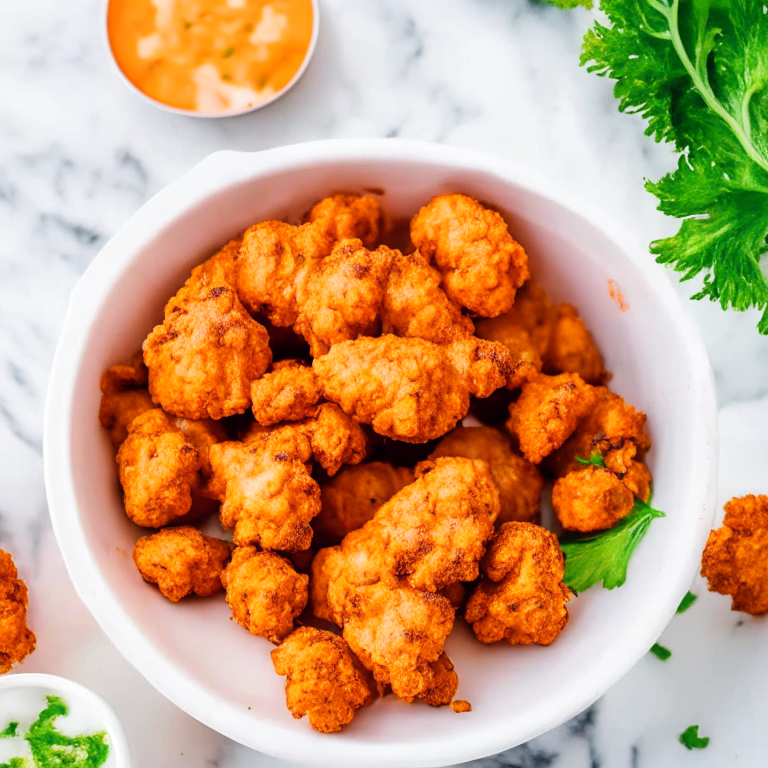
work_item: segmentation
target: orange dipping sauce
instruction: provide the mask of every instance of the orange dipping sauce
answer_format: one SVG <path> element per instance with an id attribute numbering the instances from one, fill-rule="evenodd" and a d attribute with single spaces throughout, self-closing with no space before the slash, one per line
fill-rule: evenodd
<path id="1" fill-rule="evenodd" d="M 313 9 L 311 0 L 109 0 L 107 21 L 109 41 L 118 65 L 129 81 L 149 97 L 171 107 L 208 114 L 242 111 L 270 100 L 291 82 L 307 56 L 313 33 Z"/>

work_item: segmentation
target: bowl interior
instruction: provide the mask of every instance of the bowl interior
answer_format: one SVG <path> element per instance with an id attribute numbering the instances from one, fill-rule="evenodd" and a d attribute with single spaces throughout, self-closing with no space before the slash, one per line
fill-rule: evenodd
<path id="1" fill-rule="evenodd" d="M 70 422 L 71 476 L 77 511 L 53 503 L 57 530 L 77 519 L 83 535 L 79 542 L 62 546 L 79 592 L 115 643 L 163 693 L 206 724 L 254 748 L 297 761 L 343 764 L 447 764 L 490 753 L 525 740 L 577 713 L 613 684 L 657 638 L 691 577 L 693 550 L 701 544 L 707 481 L 702 476 L 701 380 L 701 364 L 669 297 L 608 235 L 572 210 L 492 169 L 410 158 L 316 160 L 281 169 L 253 170 L 249 178 L 225 187 L 176 217 L 129 259 L 94 305 L 91 318 L 79 332 L 83 346 L 62 416 Z M 483 646 L 460 619 L 446 646 L 460 676 L 459 697 L 471 701 L 474 711 L 457 717 L 450 709 L 405 704 L 390 696 L 360 711 L 343 733 L 328 736 L 312 733 L 306 720 L 294 720 L 284 705 L 284 680 L 272 671 L 269 641 L 250 635 L 233 622 L 223 596 L 172 604 L 140 578 L 130 555 L 141 530 L 129 522 L 122 509 L 113 450 L 98 421 L 100 375 L 106 367 L 129 358 L 162 315 L 162 307 L 194 267 L 249 224 L 270 218 L 295 220 L 328 192 L 375 189 L 393 218 L 410 217 L 435 194 L 457 190 L 490 202 L 503 213 L 513 234 L 531 255 L 534 273 L 556 299 L 574 303 L 592 331 L 614 376 L 610 386 L 648 414 L 653 447 L 647 459 L 654 478 L 654 504 L 669 515 L 654 522 L 631 562 L 627 584 L 613 592 L 596 587 L 570 602 L 570 623 L 551 647 Z M 621 289 L 625 309 L 610 295 L 609 284 Z M 126 622 L 138 630 L 129 644 Z"/>

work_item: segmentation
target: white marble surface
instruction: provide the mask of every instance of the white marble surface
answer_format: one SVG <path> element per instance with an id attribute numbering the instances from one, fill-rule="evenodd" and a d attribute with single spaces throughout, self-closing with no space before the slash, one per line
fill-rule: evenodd
<path id="1" fill-rule="evenodd" d="M 311 139 L 360 136 L 403 136 L 481 149 L 534 168 L 615 216 L 646 242 L 673 230 L 643 189 L 643 177 L 656 178 L 674 163 L 668 151 L 645 138 L 640 120 L 618 114 L 609 84 L 577 67 L 580 40 L 592 16 L 584 10 L 564 12 L 524 0 L 321 0 L 322 28 L 316 55 L 305 77 L 290 94 L 264 111 L 225 121 L 202 121 L 166 114 L 138 100 L 113 73 L 102 39 L 103 0 L 29 0 L 0 4 L 0 546 L 13 552 L 31 593 L 31 623 L 39 638 L 38 649 L 22 669 L 62 674 L 85 683 L 104 695 L 123 719 L 139 768 L 234 768 L 275 765 L 279 762 L 237 746 L 193 721 L 158 695 L 115 651 L 78 600 L 68 580 L 48 520 L 42 474 L 42 414 L 48 372 L 70 289 L 104 242 L 146 199 L 211 151 L 224 148 L 253 150 Z M 475 765 L 574 768 L 765 765 L 765 714 L 768 708 L 768 621 L 730 613 L 728 599 L 707 593 L 698 577 L 691 588 L 701 597 L 688 613 L 675 618 L 661 640 L 674 654 L 666 664 L 649 655 L 587 713 L 532 742 Z M 754 316 L 724 314 L 716 306 L 686 303 L 705 335 L 717 379 L 721 408 L 721 502 L 736 494 L 768 492 L 768 339 L 757 336 Z M 712 740 L 707 750 L 687 753 L 676 736 L 693 722 Z"/>

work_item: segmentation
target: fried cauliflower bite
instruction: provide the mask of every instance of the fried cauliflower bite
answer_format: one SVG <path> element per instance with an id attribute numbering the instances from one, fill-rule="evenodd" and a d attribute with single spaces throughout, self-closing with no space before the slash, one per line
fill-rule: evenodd
<path id="1" fill-rule="evenodd" d="M 286 677 L 286 705 L 296 720 L 307 714 L 311 728 L 323 733 L 330 733 L 338 731 L 352 720 L 356 710 L 368 702 L 374 695 L 365 670 L 350 650 L 346 641 L 333 633 L 309 627 L 300 627 L 293 632 L 276 648 L 270 653 L 276 674 Z"/>
<path id="2" fill-rule="evenodd" d="M 322 507 L 320 514 L 313 520 L 312 525 L 316 537 L 326 544 L 334 545 L 339 543 L 348 533 L 361 527 L 369 520 L 373 518 L 378 509 L 396 493 L 415 480 L 412 470 L 406 468 L 393 466 L 384 462 L 371 462 L 343 468 L 335 477 L 321 484 Z"/>
<path id="3" fill-rule="evenodd" d="M 513 362 L 505 346 L 497 342 L 489 341 L 470 336 L 457 338 L 449 344 L 444 346 L 445 352 L 462 377 L 471 394 L 481 398 L 486 398 L 507 384 L 514 371 Z"/>
<path id="4" fill-rule="evenodd" d="M 447 344 L 457 338 L 472 335 L 474 331 L 472 320 L 462 314 L 460 306 L 449 298 L 440 286 L 441 276 L 419 252 L 404 254 L 394 250 L 394 256 L 389 273 L 381 312 L 382 332 L 404 337 L 420 338 L 440 344 Z"/>
<path id="5" fill-rule="evenodd" d="M 525 251 L 510 235 L 506 223 L 501 215 L 482 206 L 479 202 L 465 195 L 450 194 L 436 197 L 420 210 L 411 223 L 411 239 L 418 250 L 426 257 L 433 260 L 441 273 L 445 290 L 449 297 L 475 314 L 486 317 L 495 317 L 509 310 L 514 302 L 516 291 L 529 276 L 528 261 Z"/>
<path id="6" fill-rule="evenodd" d="M 309 277 L 316 272 L 323 259 L 331 252 L 333 241 L 310 223 L 298 227 L 276 221 L 267 221 L 251 227 L 244 233 L 242 245 L 236 263 L 236 286 L 238 294 L 246 308 L 253 314 L 261 314 L 277 327 L 293 326 L 297 319 L 300 307 L 304 300 Z"/>
<path id="7" fill-rule="evenodd" d="M 134 561 L 143 579 L 148 583 L 157 585 L 162 595 L 174 603 L 189 595 L 210 596 L 222 589 L 221 575 L 231 554 L 232 546 L 223 540 L 205 535 L 190 525 L 171 528 L 165 528 L 153 534 L 140 538 L 136 543 L 133 554 Z"/>
<path id="8" fill-rule="evenodd" d="M 252 410 L 256 421 L 263 426 L 270 426 L 285 421 L 298 421 L 315 415 L 321 394 L 316 375 L 311 367 L 298 360 L 285 360 L 273 364 L 272 370 L 253 382 L 251 388 Z"/>
<path id="9" fill-rule="evenodd" d="M 335 475 L 344 464 L 356 464 L 362 461 L 367 453 L 367 438 L 362 428 L 337 405 L 333 403 L 324 403 L 318 408 L 316 417 L 308 422 L 312 452 L 315 458 L 329 476 Z"/>
<path id="10" fill-rule="evenodd" d="M 747 495 L 743 497 L 731 499 L 725 506 L 725 516 L 721 528 L 711 531 L 702 557 L 701 575 L 708 579 L 708 590 L 732 596 L 732 610 L 757 615 L 768 614 L 768 496 Z"/>
<path id="11" fill-rule="evenodd" d="M 598 397 L 596 389 L 587 384 L 576 374 L 562 374 L 552 377 L 541 374 L 523 385 L 520 398 L 509 406 L 510 417 L 506 423 L 507 428 L 519 441 L 520 450 L 528 461 L 538 465 L 544 457 L 560 447 L 575 430 L 580 419 L 592 409 Z"/>
<path id="12" fill-rule="evenodd" d="M 343 617 L 343 636 L 353 652 L 378 683 L 391 685 L 394 694 L 408 702 L 430 690 L 434 684 L 436 673 L 431 665 L 442 654 L 445 641 L 453 626 L 454 610 L 449 601 L 438 593 L 423 592 L 404 585 L 393 585 L 380 581 L 373 584 L 356 587 L 352 599 L 347 601 Z"/>
<path id="13" fill-rule="evenodd" d="M 507 388 L 511 390 L 519 387 L 526 381 L 534 377 L 542 369 L 542 362 L 539 352 L 530 335 L 526 330 L 510 321 L 510 312 L 494 318 L 483 318 L 476 322 L 476 337 L 501 344 L 507 349 L 512 361 L 512 369 L 506 384 Z"/>
<path id="14" fill-rule="evenodd" d="M 9 672 L 15 664 L 23 662 L 26 657 L 35 650 L 36 636 L 26 625 L 28 602 L 28 594 L 26 584 L 19 578 L 12 556 L 0 549 L 0 675 Z"/>
<path id="15" fill-rule="evenodd" d="M 625 517 L 632 511 L 634 504 L 634 493 L 616 475 L 607 469 L 590 465 L 579 471 L 572 472 L 556 481 L 552 493 L 552 502 L 555 513 L 566 531 L 590 532 L 612 528 L 617 522 Z"/>
<path id="16" fill-rule="evenodd" d="M 238 547 L 256 543 L 264 548 L 288 551 L 306 550 L 310 545 L 312 537 L 310 522 L 320 511 L 320 489 L 307 467 L 308 456 L 292 454 L 283 446 L 248 445 L 235 440 L 214 445 L 210 453 L 213 475 L 210 485 L 211 490 L 221 502 L 220 521 L 224 529 L 234 529 L 233 540 Z"/>
<path id="17" fill-rule="evenodd" d="M 605 457 L 606 465 L 614 471 L 626 472 L 636 454 L 646 452 L 650 447 L 651 443 L 645 429 L 647 415 L 625 402 L 623 398 L 604 387 L 594 388 L 596 400 L 578 424 L 573 434 L 547 462 L 547 469 L 559 477 L 582 467 L 575 458 L 588 459 L 595 453 Z"/>
<path id="18" fill-rule="evenodd" d="M 382 245 L 375 251 L 368 251 L 359 239 L 349 239 L 338 242 L 331 253 L 319 266 L 316 272 L 309 276 L 305 298 L 300 304 L 294 330 L 303 336 L 309 344 L 311 356 L 318 357 L 326 353 L 334 344 L 362 336 L 375 335 L 379 322 L 379 317 L 389 270 L 395 252 Z"/>
<path id="19" fill-rule="evenodd" d="M 242 243 L 242 238 L 237 237 L 228 242 L 222 249 L 198 266 L 193 269 L 190 276 L 175 297 L 176 301 L 187 299 L 203 298 L 209 294 L 211 290 L 217 286 L 227 286 L 234 289 L 236 285 L 236 263 Z"/>
<path id="20" fill-rule="evenodd" d="M 232 611 L 232 618 L 251 633 L 265 638 L 277 645 L 293 631 L 295 618 L 303 611 L 308 599 L 308 576 L 295 571 L 289 560 L 273 552 L 259 551 L 254 546 L 236 547 L 231 560 L 222 575 L 222 582 L 226 591 L 226 599 Z"/>
<path id="21" fill-rule="evenodd" d="M 149 390 L 153 400 L 169 413 L 189 419 L 220 418 L 244 412 L 251 406 L 250 385 L 268 369 L 271 359 L 268 335 L 264 327 L 251 318 L 230 286 L 218 285 L 197 297 L 175 297 L 166 307 L 164 322 L 153 330 L 144 342 L 144 359 L 149 371 Z"/>
<path id="22" fill-rule="evenodd" d="M 528 335 L 539 356 L 543 357 L 549 346 L 557 315 L 555 308 L 544 288 L 533 280 L 528 280 L 516 294 L 514 305 L 504 316 L 504 326 L 513 326 L 523 329 Z"/>
<path id="23" fill-rule="evenodd" d="M 436 707 L 450 704 L 458 690 L 459 679 L 452 662 L 444 651 L 437 660 L 430 665 L 434 673 L 433 680 L 427 689 L 417 697 L 431 706 Z"/>
<path id="24" fill-rule="evenodd" d="M 469 427 L 459 426 L 441 439 L 429 458 L 433 460 L 443 456 L 460 457 L 487 462 L 500 497 L 500 511 L 496 521 L 497 526 L 510 521 L 534 521 L 539 517 L 543 480 L 538 468 L 515 452 L 507 435 L 495 428 L 486 426 Z"/>
<path id="25" fill-rule="evenodd" d="M 344 194 L 336 194 L 322 200 L 313 207 L 309 215 L 309 219 L 315 231 L 321 233 L 334 242 L 353 238 L 361 240 L 364 246 L 369 249 L 374 248 L 380 240 L 385 227 L 384 216 L 377 200 L 373 197 Z"/>
<path id="26" fill-rule="evenodd" d="M 128 436 L 121 446 L 116 457 L 119 469 L 119 478 L 123 489 L 126 515 L 139 526 L 159 528 L 185 516 L 192 508 L 192 492 L 200 489 L 202 485 L 200 457 L 196 448 L 163 410 L 157 408 L 139 415 L 131 424 Z"/>
<path id="27" fill-rule="evenodd" d="M 567 623 L 568 615 L 566 604 L 570 598 L 570 592 L 562 580 L 564 576 L 564 557 L 554 534 L 539 526 L 530 523 L 510 522 L 503 525 L 490 545 L 482 563 L 485 574 L 467 603 L 464 616 L 481 642 L 491 643 L 506 639 L 513 645 L 534 643 L 544 645 L 552 643 Z"/>
<path id="28" fill-rule="evenodd" d="M 129 427 L 134 418 L 148 410 L 155 408 L 147 389 L 148 373 L 140 353 L 133 357 L 129 364 L 112 366 L 105 371 L 101 379 L 101 389 L 102 395 L 99 412 L 99 420 L 102 427 L 107 430 L 114 447 L 118 449 L 127 436 Z"/>
<path id="29" fill-rule="evenodd" d="M 651 473 L 645 465 L 637 461 L 632 461 L 626 472 L 618 475 L 622 482 L 636 497 L 640 498 L 643 502 L 648 503 L 651 493 Z"/>
<path id="30" fill-rule="evenodd" d="M 602 356 L 584 322 L 572 305 L 566 303 L 558 306 L 549 343 L 543 355 L 543 371 L 548 374 L 569 373 L 576 373 L 589 384 L 598 385 L 604 383 L 607 377 Z"/>

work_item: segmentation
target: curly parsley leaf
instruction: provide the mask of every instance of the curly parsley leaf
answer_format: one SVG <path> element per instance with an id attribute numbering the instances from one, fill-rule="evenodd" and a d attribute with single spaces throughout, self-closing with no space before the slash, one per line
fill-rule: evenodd
<path id="1" fill-rule="evenodd" d="M 679 736 L 679 740 L 688 750 L 697 749 L 702 749 L 707 747 L 710 741 L 709 737 L 699 737 L 698 732 L 699 725 L 691 725 Z"/>
<path id="2" fill-rule="evenodd" d="M 688 591 L 682 600 L 676 611 L 677 614 L 681 614 L 688 610 L 691 606 L 697 599 L 697 596 Z"/>
<path id="3" fill-rule="evenodd" d="M 636 499 L 634 509 L 612 529 L 584 537 L 564 537 L 561 541 L 561 548 L 566 556 L 564 582 L 573 592 L 577 594 L 602 581 L 604 587 L 610 590 L 625 583 L 629 561 L 635 549 L 647 531 L 653 518 L 664 517 L 664 513 L 651 507 L 640 499 Z"/>
<path id="4" fill-rule="evenodd" d="M 600 467 L 605 467 L 604 457 L 598 453 L 593 453 L 589 459 L 583 459 L 579 457 L 575 457 L 576 462 L 585 465 L 590 465 Z"/>
<path id="5" fill-rule="evenodd" d="M 0 739 L 12 738 L 17 736 L 17 730 L 20 723 L 13 721 L 8 724 L 8 726 L 0 732 Z"/>
<path id="6" fill-rule="evenodd" d="M 684 220 L 676 236 L 652 242 L 651 249 L 659 263 L 670 265 L 687 280 L 702 274 L 703 286 L 693 299 L 707 298 L 740 311 L 755 307 L 764 311 L 757 328 L 768 335 L 768 283 L 759 262 L 768 251 L 768 18 L 763 2 L 749 0 L 602 0 L 601 6 L 612 26 L 597 23 L 585 38 L 581 61 L 590 71 L 616 80 L 615 92 L 623 112 L 638 113 L 648 121 L 646 133 L 659 141 L 670 141 L 681 154 L 677 170 L 655 183 L 648 181 L 645 187 L 660 199 L 660 211 Z"/>
<path id="7" fill-rule="evenodd" d="M 547 3 L 563 9 L 570 9 L 578 7 L 584 7 L 590 9 L 594 6 L 592 0 L 545 0 Z"/>
<path id="8" fill-rule="evenodd" d="M 665 661 L 671 657 L 672 653 L 669 649 L 657 643 L 656 643 L 651 647 L 650 652 L 657 656 L 660 660 Z"/>

